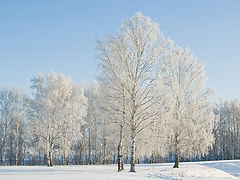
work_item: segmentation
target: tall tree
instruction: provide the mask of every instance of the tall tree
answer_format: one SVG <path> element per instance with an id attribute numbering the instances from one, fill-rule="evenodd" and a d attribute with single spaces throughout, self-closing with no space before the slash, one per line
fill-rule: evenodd
<path id="1" fill-rule="evenodd" d="M 168 130 L 167 136 L 170 143 L 170 147 L 175 154 L 175 163 L 174 167 L 178 168 L 179 164 L 180 156 L 183 155 L 186 157 L 207 154 L 214 141 L 213 133 L 214 117 L 213 110 L 210 101 L 211 90 L 205 88 L 205 84 L 206 78 L 203 64 L 197 61 L 196 57 L 191 53 L 189 49 L 182 49 L 172 45 L 172 46 L 162 62 L 162 70 L 158 78 L 158 88 L 161 89 L 159 97 L 160 97 L 159 102 L 163 108 L 164 115 L 162 116 L 165 120 L 165 126 Z"/>
<path id="2" fill-rule="evenodd" d="M 151 21 L 149 17 L 145 17 L 140 13 L 138 13 L 134 16 L 123 21 L 122 27 L 116 35 L 108 38 L 105 42 L 99 42 L 98 46 L 100 63 L 104 78 L 109 79 L 115 79 L 113 80 L 121 86 L 113 86 L 113 88 L 124 88 L 124 92 L 126 92 L 128 98 L 129 108 L 127 109 L 130 116 L 131 117 L 127 120 L 131 130 L 131 164 L 130 171 L 135 173 L 135 161 L 136 137 L 142 130 L 152 123 L 151 121 L 158 112 L 149 111 L 154 104 L 155 100 L 151 92 L 159 70 L 159 63 L 166 48 L 169 42 L 164 37 L 160 31 L 157 23 Z"/>

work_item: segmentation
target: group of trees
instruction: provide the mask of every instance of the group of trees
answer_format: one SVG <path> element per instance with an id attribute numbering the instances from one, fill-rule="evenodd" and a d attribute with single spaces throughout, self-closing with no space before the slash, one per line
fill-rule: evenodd
<path id="1" fill-rule="evenodd" d="M 240 101 L 236 99 L 232 101 L 227 101 L 221 102 L 217 105 L 215 110 L 216 118 L 214 129 L 215 142 L 212 149 L 208 155 L 208 159 L 211 160 L 220 160 L 235 159 L 239 159 L 240 157 Z"/>
<path id="2" fill-rule="evenodd" d="M 105 91 L 104 98 L 107 102 L 105 106 L 112 115 L 113 122 L 117 121 L 120 128 L 119 156 L 122 156 L 122 138 L 125 127 L 129 133 L 128 140 L 131 145 L 130 161 L 131 165 L 130 171 L 135 173 L 135 163 L 136 143 L 141 143 L 158 135 L 157 139 L 158 143 L 152 149 L 160 148 L 161 153 L 172 151 L 175 155 L 175 163 L 174 167 L 179 167 L 179 161 L 180 155 L 188 156 L 192 156 L 200 154 L 205 155 L 215 140 L 212 134 L 214 118 L 213 109 L 209 101 L 210 91 L 205 89 L 205 79 L 204 65 L 198 62 L 189 49 L 183 49 L 175 45 L 170 39 L 166 39 L 160 30 L 158 24 L 151 21 L 149 17 L 145 17 L 141 13 L 137 13 L 136 15 L 124 21 L 121 29 L 117 32 L 115 36 L 110 36 L 104 41 L 98 43 L 99 56 L 100 61 L 101 73 L 99 77 L 100 85 Z M 119 170 L 121 170 L 121 158 L 119 158 Z"/>
<path id="3" fill-rule="evenodd" d="M 0 94 L 0 164 L 20 165 L 24 164 L 33 165 L 46 164 L 50 167 L 54 164 L 95 164 L 118 163 L 118 171 L 124 170 L 124 163 L 131 163 L 130 171 L 135 173 L 135 162 L 146 162 L 171 161 L 174 155 L 175 167 L 179 167 L 180 158 L 187 160 L 188 158 L 229 159 L 239 157 L 240 149 L 239 139 L 240 113 L 240 105 L 238 101 L 220 104 L 215 108 L 210 102 L 211 90 L 205 88 L 206 77 L 203 64 L 199 62 L 189 49 L 183 49 L 175 45 L 172 40 L 165 38 L 157 23 L 152 22 L 150 18 L 138 13 L 124 21 L 122 27 L 114 36 L 109 36 L 105 41 L 98 41 L 98 58 L 100 73 L 96 80 L 90 84 L 77 84 L 62 74 L 52 73 L 44 75 L 40 74 L 31 79 L 32 96 L 28 96 L 18 89 L 1 89 Z"/>
<path id="4" fill-rule="evenodd" d="M 3 164 L 6 162 L 6 157 L 8 157 L 9 164 L 13 165 L 13 164 L 17 165 L 21 162 L 19 161 L 24 158 L 24 152 L 26 149 L 24 138 L 25 140 L 26 136 L 26 135 L 24 130 L 27 124 L 26 125 L 25 116 L 25 105 L 26 99 L 23 92 L 17 89 L 9 89 L 5 88 L 0 90 L 0 163 Z"/>

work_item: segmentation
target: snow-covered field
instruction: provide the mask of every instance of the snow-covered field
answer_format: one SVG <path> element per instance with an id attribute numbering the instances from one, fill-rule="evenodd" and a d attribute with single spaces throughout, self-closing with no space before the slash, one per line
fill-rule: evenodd
<path id="1" fill-rule="evenodd" d="M 212 179 L 216 180 L 220 179 L 240 179 L 240 160 L 235 160 L 231 161 L 223 161 L 201 162 L 197 162 L 181 163 L 179 169 L 172 168 L 173 164 L 172 163 L 152 164 L 145 164 L 137 165 L 136 170 L 138 171 L 135 173 L 128 173 L 129 165 L 126 165 L 124 171 L 120 173 L 116 172 L 117 166 L 115 165 L 93 165 L 89 166 L 85 165 L 79 166 L 55 166 L 51 168 L 40 166 L 30 167 L 32 166 L 22 166 L 16 167 L 4 166 L 0 167 L 0 180 L 113 180 L 130 180 L 165 179 L 170 179 L 174 180 L 185 179 Z"/>

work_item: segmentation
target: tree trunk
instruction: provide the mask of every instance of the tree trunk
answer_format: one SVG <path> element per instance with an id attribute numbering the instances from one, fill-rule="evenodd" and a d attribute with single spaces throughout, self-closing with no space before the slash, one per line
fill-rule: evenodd
<path id="1" fill-rule="evenodd" d="M 179 143 L 178 139 L 178 135 L 175 134 L 175 140 L 174 138 L 175 143 L 174 141 L 175 145 L 174 143 L 175 149 L 175 164 L 173 168 L 179 168 L 179 162 L 180 158 L 179 160 L 180 156 L 179 158 L 180 151 L 179 153 L 179 149 L 178 145 L 179 147 L 178 141 Z"/>
<path id="2" fill-rule="evenodd" d="M 70 161 L 70 159 L 69 150 L 66 158 L 66 165 L 69 165 Z"/>
<path id="3" fill-rule="evenodd" d="M 53 164 L 53 153 L 51 153 L 50 160 L 50 165 L 52 168 Z"/>
<path id="4" fill-rule="evenodd" d="M 120 139 L 118 147 L 118 172 L 122 171 L 123 169 L 123 151 L 122 153 L 123 150 L 123 146 L 122 148 L 123 144 L 122 142 L 123 140 L 123 126 L 120 126 Z"/>
<path id="5" fill-rule="evenodd" d="M 49 152 L 46 154 L 48 154 L 47 157 L 47 165 L 48 167 L 52 167 L 53 165 L 53 154 L 50 149 Z"/>
<path id="6" fill-rule="evenodd" d="M 106 139 L 104 136 L 103 141 L 103 162 L 101 163 L 106 164 Z"/>
<path id="7" fill-rule="evenodd" d="M 175 157 L 175 163 L 173 168 L 179 168 L 179 160 L 180 162 L 179 152 L 176 152 Z"/>
<path id="8" fill-rule="evenodd" d="M 13 154 L 13 135 L 11 132 L 10 139 L 10 152 L 9 161 L 10 165 L 11 165 L 15 164 L 12 162 L 14 161 Z"/>
<path id="9" fill-rule="evenodd" d="M 6 146 L 7 142 L 7 138 L 8 126 L 8 119 L 6 116 L 5 118 L 3 131 L 4 137 L 2 141 L 1 154 L 2 157 L 4 157 L 2 161 L 2 164 L 6 164 L 7 154 L 6 156 L 7 148 L 7 144 Z M 5 108 L 4 112 L 7 112 L 7 109 Z"/>
<path id="10" fill-rule="evenodd" d="M 19 163 L 19 120 L 20 119 L 16 118 L 16 160 L 15 158 L 16 164 L 15 163 L 16 167 Z"/>
<path id="11" fill-rule="evenodd" d="M 91 165 L 91 138 L 90 127 L 89 129 L 89 133 L 88 131 L 89 136 L 88 139 L 89 137 L 88 142 L 88 164 Z"/>
<path id="12" fill-rule="evenodd" d="M 123 150 L 123 146 L 122 144 L 121 157 L 121 165 L 123 171 L 124 169 L 124 159 Z"/>
<path id="13" fill-rule="evenodd" d="M 115 164 L 116 160 L 116 153 L 114 149 L 113 159 L 112 160 L 112 164 Z"/>
<path id="14" fill-rule="evenodd" d="M 135 167 L 135 130 L 136 129 L 132 128 L 131 143 L 132 143 L 131 148 L 131 163 L 130 172 L 136 172 Z"/>
<path id="15" fill-rule="evenodd" d="M 128 153 L 128 149 L 126 153 L 125 164 L 128 164 L 128 160 L 129 158 Z"/>
<path id="16" fill-rule="evenodd" d="M 53 165 L 53 156 L 50 150 L 48 153 L 47 159 L 48 161 L 47 160 L 47 165 L 48 167 L 52 167 Z"/>
<path id="17" fill-rule="evenodd" d="M 80 148 L 79 155 L 79 165 L 82 165 L 82 150 Z"/>
<path id="18" fill-rule="evenodd" d="M 122 84 L 123 97 L 122 98 L 123 102 L 122 100 L 122 109 L 123 107 L 122 116 L 122 123 L 120 127 L 120 144 L 119 142 L 120 146 L 120 157 L 121 155 L 120 159 L 121 157 L 120 162 L 121 170 L 124 170 L 124 160 L 123 145 L 123 128 L 125 121 L 125 113 L 126 115 L 125 109 L 126 105 L 125 100 L 125 88 Z"/>
<path id="19" fill-rule="evenodd" d="M 119 142 L 118 149 L 118 172 L 122 171 L 121 162 L 121 157 L 120 148 L 120 144 Z"/>
<path id="20" fill-rule="evenodd" d="M 51 141 L 50 134 L 48 137 L 48 142 L 47 147 L 48 145 L 47 159 L 47 165 L 48 167 L 52 167 L 53 165 L 53 158 Z"/>
<path id="21" fill-rule="evenodd" d="M 38 165 L 41 165 L 41 152 L 40 152 L 40 149 L 38 150 Z M 24 157 L 24 156 L 23 156 Z M 24 159 L 24 158 L 23 158 Z"/>
<path id="22" fill-rule="evenodd" d="M 150 164 L 154 163 L 153 162 L 153 152 L 150 157 Z"/>
<path id="23" fill-rule="evenodd" d="M 19 154 L 18 150 L 19 150 L 18 144 L 18 140 L 17 139 L 16 146 L 16 160 L 15 158 L 16 164 L 14 165 L 18 166 L 19 164 Z"/>
<path id="24" fill-rule="evenodd" d="M 66 165 L 66 152 L 64 148 L 63 155 L 63 165 Z"/>

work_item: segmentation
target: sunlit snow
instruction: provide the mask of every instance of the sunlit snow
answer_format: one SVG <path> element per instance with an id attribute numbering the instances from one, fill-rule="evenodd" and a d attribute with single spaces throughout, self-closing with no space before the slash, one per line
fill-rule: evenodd
<path id="1" fill-rule="evenodd" d="M 240 178 L 240 160 L 235 160 L 231 161 L 194 162 L 182 163 L 180 168 L 172 168 L 173 164 L 172 163 L 152 164 L 140 164 L 136 166 L 137 172 L 133 173 L 128 172 L 129 168 L 129 165 L 126 165 L 124 171 L 120 173 L 117 172 L 117 165 L 95 165 L 87 166 L 89 165 L 75 166 L 55 166 L 50 168 L 43 166 L 18 166 L 20 167 L 12 166 L 4 166 L 0 167 L 0 179 L 3 180 L 57 180 L 75 180 L 79 179 L 88 180 L 130 180 L 163 179 L 179 180 L 182 179 L 211 179 L 215 180 L 222 179 L 236 179 Z"/>

